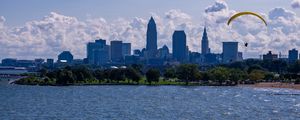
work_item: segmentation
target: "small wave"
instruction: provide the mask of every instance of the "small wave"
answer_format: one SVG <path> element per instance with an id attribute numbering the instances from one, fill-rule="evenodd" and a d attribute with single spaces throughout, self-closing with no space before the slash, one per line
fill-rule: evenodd
<path id="1" fill-rule="evenodd" d="M 240 97 L 242 95 L 238 94 L 233 97 Z"/>
<path id="2" fill-rule="evenodd" d="M 300 96 L 300 93 L 270 93 L 267 95 L 271 95 L 282 96 Z"/>
<path id="3" fill-rule="evenodd" d="M 300 107 L 300 103 L 293 106 L 297 107 Z"/>

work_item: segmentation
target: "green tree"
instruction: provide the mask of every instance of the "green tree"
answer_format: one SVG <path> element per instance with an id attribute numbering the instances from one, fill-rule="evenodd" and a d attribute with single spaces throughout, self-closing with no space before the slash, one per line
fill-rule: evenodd
<path id="1" fill-rule="evenodd" d="M 300 73 L 300 61 L 299 60 L 289 66 L 288 69 L 289 72 L 292 73 L 296 74 Z"/>
<path id="2" fill-rule="evenodd" d="M 210 72 L 205 71 L 207 72 L 202 72 L 202 80 L 205 81 L 210 81 L 208 80 L 212 79 Z"/>
<path id="3" fill-rule="evenodd" d="M 174 78 L 176 78 L 176 70 L 173 68 L 169 68 L 165 69 L 164 75 L 165 79 L 169 79 L 167 80 Z"/>
<path id="4" fill-rule="evenodd" d="M 40 77 L 45 77 L 47 75 L 48 71 L 47 69 L 43 68 L 40 70 L 39 69 Z"/>
<path id="5" fill-rule="evenodd" d="M 126 69 L 126 78 L 127 78 L 139 84 L 139 79 L 140 81 L 142 77 L 139 72 L 138 72 L 134 69 L 130 67 Z"/>
<path id="6" fill-rule="evenodd" d="M 58 77 L 56 83 L 56 84 L 61 85 L 66 85 L 70 83 L 72 83 L 70 84 L 74 83 L 74 79 L 72 71 L 66 70 L 67 69 L 63 70 L 59 70 L 58 73 Z"/>
<path id="7" fill-rule="evenodd" d="M 151 68 L 152 69 L 149 69 L 146 73 L 146 77 L 147 81 L 151 86 L 152 82 L 158 82 L 159 80 L 160 74 L 159 70 Z"/>
<path id="8" fill-rule="evenodd" d="M 275 77 L 273 73 L 270 72 L 266 72 L 265 75 L 264 79 L 268 81 L 272 81 L 274 78 Z"/>
<path id="9" fill-rule="evenodd" d="M 218 82 L 220 86 L 221 84 L 222 86 L 222 82 L 223 83 L 227 80 L 229 79 L 229 69 L 222 67 L 218 67 L 214 68 L 209 71 L 212 75 L 213 76 L 213 80 L 215 80 L 215 82 Z"/>
<path id="10" fill-rule="evenodd" d="M 249 75 L 249 79 L 253 81 L 253 82 L 257 82 L 265 78 L 265 72 L 261 70 L 253 70 Z"/>
<path id="11" fill-rule="evenodd" d="M 176 74 L 178 75 L 178 79 L 180 79 L 184 81 L 186 85 L 188 85 L 190 81 L 197 81 L 201 79 L 201 75 L 197 65 L 193 64 L 184 64 L 180 65 L 177 69 L 177 70 Z"/>
<path id="12" fill-rule="evenodd" d="M 231 69 L 229 70 L 230 72 L 229 76 L 229 80 L 231 80 L 231 84 L 232 82 L 235 86 L 236 85 L 240 82 L 238 81 L 245 80 L 247 76 L 247 73 L 239 69 Z"/>
<path id="13" fill-rule="evenodd" d="M 264 70 L 264 68 L 258 64 L 253 64 L 255 65 L 251 65 L 248 69 L 247 72 L 250 73 L 254 70 Z"/>
<path id="14" fill-rule="evenodd" d="M 120 81 L 124 81 L 126 78 L 125 77 L 125 73 L 123 69 L 112 69 L 110 73 L 110 77 L 109 78 L 113 81 L 117 81 L 118 84 Z"/>
<path id="15" fill-rule="evenodd" d="M 105 81 L 108 83 L 108 82 L 112 82 L 112 80 L 110 79 L 111 73 L 112 70 L 110 69 L 105 69 L 104 72 L 104 77 L 106 80 L 110 80 L 109 81 Z"/>
<path id="16" fill-rule="evenodd" d="M 247 65 L 246 63 L 242 61 L 237 61 L 239 62 L 234 62 L 228 65 L 229 68 L 240 69 L 240 70 L 244 70 L 249 67 Z"/>
<path id="17" fill-rule="evenodd" d="M 100 84 L 104 79 L 105 81 L 105 74 L 104 76 L 105 72 L 102 70 L 99 69 L 95 70 L 93 74 L 96 79 L 99 80 Z"/>
<path id="18" fill-rule="evenodd" d="M 87 67 L 83 65 L 81 65 L 72 67 L 71 68 L 72 73 L 74 73 L 74 77 L 76 81 L 81 81 L 93 79 L 93 75 L 91 70 Z"/>
<path id="19" fill-rule="evenodd" d="M 143 74 L 142 69 L 143 69 L 143 65 L 139 64 L 132 64 L 131 67 L 141 74 Z"/>

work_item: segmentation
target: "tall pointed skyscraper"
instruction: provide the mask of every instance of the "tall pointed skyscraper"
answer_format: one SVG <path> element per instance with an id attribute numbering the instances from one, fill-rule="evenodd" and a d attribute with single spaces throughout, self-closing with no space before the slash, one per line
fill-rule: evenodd
<path id="1" fill-rule="evenodd" d="M 202 38 L 202 53 L 203 55 L 211 53 L 210 52 L 209 43 L 207 35 L 206 27 L 205 26 Z"/>
<path id="2" fill-rule="evenodd" d="M 151 58 L 155 57 L 155 54 L 157 50 L 157 33 L 156 24 L 153 18 L 154 17 L 151 17 L 148 24 L 147 29 L 147 37 L 146 50 L 148 54 L 148 57 Z"/>

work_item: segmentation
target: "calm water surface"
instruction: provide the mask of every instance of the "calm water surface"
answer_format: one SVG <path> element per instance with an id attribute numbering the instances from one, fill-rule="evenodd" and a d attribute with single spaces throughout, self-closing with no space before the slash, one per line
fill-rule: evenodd
<path id="1" fill-rule="evenodd" d="M 47 86 L 30 86 L 8 85 L 0 85 L 0 120 L 13 119 L 18 119 L 22 120 L 31 119 L 93 119 L 142 120 L 156 120 L 165 119 L 172 120 L 177 119 L 181 120 L 194 119 L 227 119 L 231 120 L 238 119 L 248 119 L 252 120 L 263 119 L 300 119 L 300 91 L 285 89 L 268 89 L 244 87 L 194 87 L 172 86 L 84 86 L 55 87 Z"/>

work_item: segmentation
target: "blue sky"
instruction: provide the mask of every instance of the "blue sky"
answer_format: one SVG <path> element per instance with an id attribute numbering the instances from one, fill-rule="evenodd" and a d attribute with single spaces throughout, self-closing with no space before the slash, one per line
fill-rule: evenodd
<path id="1" fill-rule="evenodd" d="M 161 14 L 171 9 L 179 9 L 193 16 L 196 21 L 201 15 L 205 8 L 214 2 L 214 0 L 1 0 L 0 5 L 0 16 L 4 16 L 6 19 L 6 25 L 11 26 L 18 26 L 23 24 L 27 21 L 40 19 L 51 12 L 56 12 L 64 15 L 77 17 L 78 19 L 83 20 L 87 18 L 93 18 L 102 17 L 108 20 L 112 20 L 116 19 L 120 17 L 124 18 L 143 17 L 148 17 L 152 11 L 153 12 Z M 267 12 L 275 7 L 283 7 L 291 10 L 290 4 L 292 0 L 225 0 L 232 10 L 233 9 L 243 11 Z M 300 10 L 292 10 L 299 14 Z"/>
<path id="2" fill-rule="evenodd" d="M 86 43 L 93 41 L 100 38 L 106 39 L 108 43 L 113 40 L 119 40 L 132 43 L 132 50 L 145 48 L 146 42 L 146 30 L 147 22 L 152 14 L 157 22 L 158 34 L 158 48 L 166 44 L 172 50 L 172 34 L 174 30 L 185 30 L 187 37 L 187 44 L 191 51 L 201 52 L 201 40 L 204 24 L 207 23 L 208 31 L 208 35 L 212 52 L 217 53 L 222 53 L 222 42 L 227 41 L 233 41 L 240 42 L 239 51 L 244 52 L 244 58 L 257 58 L 262 54 L 271 51 L 278 54 L 281 53 L 287 56 L 288 50 L 295 48 L 300 49 L 300 0 L 0 0 L 0 59 L 9 57 L 14 58 L 28 59 L 37 58 L 55 58 L 62 51 L 70 51 L 74 54 L 75 58 L 82 58 L 86 57 Z M 239 18 L 230 26 L 226 25 L 228 18 L 238 11 L 249 11 L 261 13 L 268 23 L 268 27 L 264 26 L 255 18 L 247 16 Z M 246 50 L 243 46 L 245 41 L 249 43 L 249 47 Z"/>

